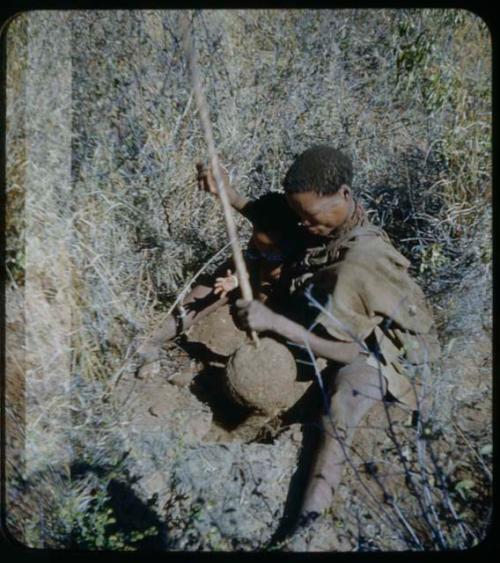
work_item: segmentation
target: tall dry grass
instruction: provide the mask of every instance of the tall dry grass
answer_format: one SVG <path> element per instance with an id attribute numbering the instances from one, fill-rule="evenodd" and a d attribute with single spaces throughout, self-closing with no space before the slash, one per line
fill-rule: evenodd
<path id="1" fill-rule="evenodd" d="M 111 534 L 113 514 L 107 514 L 107 487 L 117 467 L 124 468 L 119 427 L 120 415 L 109 401 L 107 383 L 117 378 L 134 337 L 152 330 L 189 278 L 227 242 L 217 201 L 195 189 L 194 162 L 207 155 L 180 42 L 180 12 L 144 11 L 25 13 L 16 18 L 7 30 L 7 301 L 11 335 L 7 335 L 7 373 L 28 358 L 32 363 L 21 368 L 27 375 L 27 460 L 21 476 L 13 476 L 8 488 L 30 508 L 24 517 L 12 510 L 12 525 L 32 546 L 136 547 L 149 536 L 144 532 Z M 449 301 L 469 269 L 488 269 L 492 251 L 488 234 L 491 193 L 491 45 L 487 25 L 471 13 L 458 10 L 362 10 L 316 11 L 222 10 L 193 12 L 192 22 L 218 149 L 237 189 L 253 197 L 278 188 L 295 154 L 320 141 L 341 147 L 354 159 L 354 187 L 368 207 L 374 221 L 386 228 L 398 248 L 412 260 L 415 274 L 433 300 L 443 338 L 447 338 Z M 32 337 L 18 350 L 11 334 L 28 329 Z M 242 242 L 248 237 L 250 227 L 238 218 Z M 24 320 L 21 310 L 32 298 L 31 317 Z M 89 472 L 74 469 L 84 459 Z M 468 331 L 470 322 L 464 321 L 457 330 Z"/>

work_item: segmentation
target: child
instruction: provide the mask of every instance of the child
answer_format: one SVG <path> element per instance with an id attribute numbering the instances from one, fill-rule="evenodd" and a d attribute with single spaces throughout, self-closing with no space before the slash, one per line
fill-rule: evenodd
<path id="1" fill-rule="evenodd" d="M 278 193 L 269 193 L 249 203 L 250 208 L 246 210 L 246 215 L 253 225 L 253 232 L 247 248 L 244 253 L 245 260 L 249 271 L 250 281 L 253 290 L 260 301 L 265 303 L 278 286 L 284 263 L 296 255 L 299 249 L 297 222 L 283 195 Z M 225 277 L 217 277 L 214 286 L 214 293 L 223 298 L 239 286 L 239 279 L 227 268 Z"/>
<path id="2" fill-rule="evenodd" d="M 251 285 L 256 298 L 271 307 L 279 302 L 279 294 L 277 290 L 283 265 L 286 261 L 291 260 L 300 252 L 300 239 L 297 222 L 297 217 L 288 205 L 284 195 L 279 193 L 268 193 L 254 200 L 245 197 L 238 193 L 230 184 L 226 172 L 221 171 L 230 203 L 235 209 L 252 222 L 253 232 L 245 254 Z M 176 311 L 169 316 L 148 340 L 138 348 L 139 368 L 158 359 L 162 345 L 190 327 L 199 320 L 234 298 L 234 291 L 239 285 L 238 279 L 226 264 L 216 272 L 215 278 L 206 276 L 186 297 Z M 206 171 L 200 163 L 197 167 L 199 188 L 213 194 L 218 194 L 211 170 Z"/>
<path id="3" fill-rule="evenodd" d="M 283 185 L 288 203 L 300 218 L 303 226 L 312 235 L 323 237 L 323 245 L 317 248 L 307 248 L 302 261 L 311 271 L 298 273 L 290 298 L 292 302 L 297 298 L 307 322 L 297 322 L 287 314 L 279 314 L 257 301 L 238 300 L 235 304 L 243 327 L 257 332 L 269 331 L 291 343 L 299 344 L 308 343 L 308 349 L 317 357 L 330 360 L 324 373 L 326 390 L 324 409 L 319 418 L 316 452 L 310 456 L 309 481 L 302 500 L 300 521 L 305 524 L 330 506 L 341 481 L 343 470 L 349 460 L 350 449 L 356 429 L 374 405 L 390 396 L 410 411 L 422 410 L 422 396 L 416 397 L 415 371 L 430 378 L 433 361 L 439 360 L 439 347 L 431 311 L 428 307 L 423 292 L 409 274 L 410 262 L 397 251 L 384 231 L 370 222 L 352 188 L 353 170 L 350 158 L 335 148 L 325 145 L 316 145 L 297 156 L 286 174 Z M 308 302 L 313 298 L 321 307 L 309 307 Z"/>

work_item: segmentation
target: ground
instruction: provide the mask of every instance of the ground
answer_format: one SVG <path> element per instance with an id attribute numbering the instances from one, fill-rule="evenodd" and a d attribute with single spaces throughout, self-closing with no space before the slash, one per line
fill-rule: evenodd
<path id="1" fill-rule="evenodd" d="M 182 49 L 181 25 L 186 12 L 173 10 L 25 12 L 12 19 L 6 31 L 6 388 L 6 500 L 9 531 L 23 543 L 36 548 L 237 550 L 266 549 L 271 537 L 280 549 L 388 550 L 465 548 L 481 538 L 491 517 L 491 37 L 486 21 L 465 10 L 355 10 L 196 10 L 191 16 L 217 150 L 240 193 L 253 198 L 279 189 L 294 156 L 317 142 L 332 143 L 353 158 L 355 187 L 372 220 L 385 229 L 398 248 L 412 263 L 413 273 L 434 305 L 445 361 L 431 382 L 436 408 L 429 428 L 415 428 L 401 409 L 387 406 L 396 424 L 387 432 L 387 411 L 374 411 L 358 437 L 332 512 L 286 545 L 278 544 L 301 483 L 300 461 L 308 454 L 303 434 L 318 395 L 314 384 L 283 420 L 258 421 L 229 406 L 219 386 L 226 357 L 246 335 L 228 335 L 228 324 L 201 325 L 171 350 L 144 380 L 134 380 L 126 370 L 131 343 L 151 331 L 195 277 L 210 272 L 228 258 L 227 236 L 217 200 L 196 190 L 195 163 L 208 157 Z M 250 225 L 236 217 L 241 244 L 249 240 Z"/>
<path id="2" fill-rule="evenodd" d="M 445 363 L 431 386 L 438 392 L 439 411 L 432 411 L 433 424 L 419 441 L 411 414 L 395 404 L 375 406 L 355 438 L 344 478 L 330 512 L 288 541 L 274 534 L 286 522 L 282 516 L 294 506 L 294 497 L 304 478 L 300 471 L 300 458 L 308 448 L 303 436 L 305 427 L 298 421 L 273 420 L 260 433 L 242 431 L 247 413 L 234 408 L 220 389 L 220 378 L 229 354 L 245 340 L 245 334 L 231 328 L 228 313 L 222 311 L 207 318 L 178 345 L 169 346 L 160 364 L 155 364 L 144 379 L 124 378 L 116 391 L 115 400 L 125 402 L 133 424 L 123 430 L 141 476 L 136 487 L 144 499 L 157 498 L 158 517 L 169 523 L 168 537 L 178 540 L 177 549 L 205 549 L 208 540 L 212 549 L 261 549 L 277 536 L 278 548 L 299 551 L 318 551 L 366 549 L 407 549 L 400 529 L 405 523 L 422 541 L 435 525 L 426 523 L 419 504 L 426 495 L 438 511 L 441 502 L 451 501 L 466 525 L 475 526 L 480 540 L 481 528 L 474 521 L 480 514 L 488 520 L 488 477 L 491 458 L 491 401 L 491 336 L 487 322 L 477 326 L 474 335 L 449 337 L 444 349 Z M 457 329 L 464 304 L 476 300 L 476 322 L 488 299 L 481 293 L 485 282 L 473 276 L 465 280 L 448 312 L 448 336 Z M 448 493 L 442 501 L 439 476 L 444 476 Z M 160 442 L 166 455 L 158 456 Z M 456 451 L 463 451 L 462 458 L 457 458 Z"/>

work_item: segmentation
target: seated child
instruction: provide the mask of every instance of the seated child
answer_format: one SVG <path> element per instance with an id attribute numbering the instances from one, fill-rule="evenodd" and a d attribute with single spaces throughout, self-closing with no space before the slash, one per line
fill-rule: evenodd
<path id="1" fill-rule="evenodd" d="M 229 183 L 227 174 L 223 174 L 229 200 L 233 208 L 250 220 L 253 226 L 253 232 L 245 253 L 245 260 L 249 273 L 250 283 L 256 298 L 273 308 L 273 299 L 280 300 L 276 294 L 283 265 L 287 261 L 292 260 L 300 251 L 300 240 L 296 216 L 289 206 L 283 194 L 274 192 L 268 193 L 254 200 L 241 196 Z M 218 269 L 214 276 L 206 276 L 185 298 L 182 303 L 138 349 L 139 368 L 158 359 L 163 344 L 186 330 L 199 320 L 237 296 L 233 293 L 240 283 L 227 263 Z M 198 173 L 198 186 L 203 190 L 217 195 L 215 183 L 210 170 L 206 173 L 201 165 L 197 165 Z"/>
<path id="2" fill-rule="evenodd" d="M 274 192 L 265 194 L 257 199 L 249 202 L 245 215 L 253 223 L 253 232 L 247 248 L 244 252 L 245 261 L 249 272 L 250 282 L 256 298 L 263 302 L 267 301 L 270 296 L 278 286 L 284 263 L 296 256 L 299 250 L 300 241 L 298 237 L 297 221 L 282 194 Z M 227 268 L 225 277 L 217 277 L 214 286 L 214 293 L 223 298 L 239 286 L 239 279 Z"/>

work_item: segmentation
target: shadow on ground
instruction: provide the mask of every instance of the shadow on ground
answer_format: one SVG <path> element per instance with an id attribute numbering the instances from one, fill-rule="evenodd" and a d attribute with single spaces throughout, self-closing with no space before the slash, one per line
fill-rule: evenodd
<path id="1" fill-rule="evenodd" d="M 169 549 L 165 523 L 160 520 L 154 507 L 157 500 L 154 496 L 145 502 L 134 491 L 133 486 L 140 478 L 124 474 L 123 479 L 111 478 L 108 483 L 106 490 L 109 500 L 108 506 L 113 512 L 113 516 L 116 521 L 106 527 L 106 535 L 110 537 L 119 532 L 128 538 L 135 533 L 141 533 L 153 527 L 158 533 L 133 542 L 134 548 L 140 550 L 162 550 Z M 77 463 L 72 466 L 71 474 L 73 478 L 82 478 L 91 473 L 104 478 L 109 473 L 109 468 L 102 466 L 95 466 L 85 463 Z M 78 545 L 78 549 L 87 547 Z"/>

